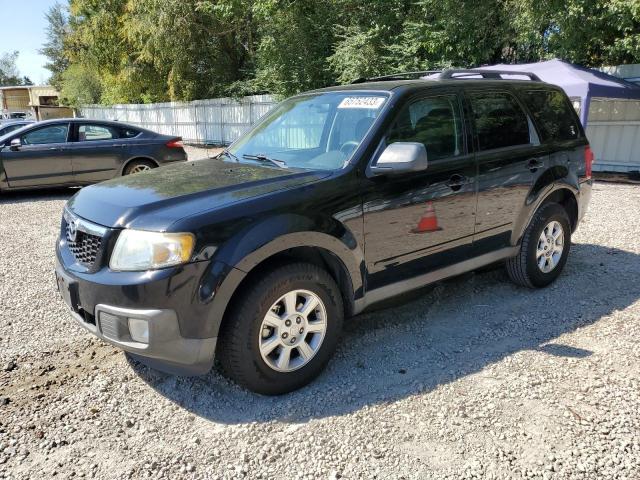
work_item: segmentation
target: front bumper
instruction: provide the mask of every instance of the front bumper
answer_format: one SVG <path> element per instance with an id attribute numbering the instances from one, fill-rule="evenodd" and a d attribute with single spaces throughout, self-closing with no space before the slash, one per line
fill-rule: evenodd
<path id="1" fill-rule="evenodd" d="M 187 338 L 182 335 L 178 315 L 175 308 L 140 308 L 128 306 L 117 306 L 100 303 L 94 304 L 86 300 L 88 291 L 93 296 L 101 285 L 89 282 L 64 270 L 61 264 L 56 262 L 56 276 L 59 292 L 70 309 L 73 318 L 77 324 L 106 342 L 130 353 L 153 368 L 175 374 L 186 375 L 197 375 L 207 373 L 213 365 L 217 337 L 199 338 Z M 147 324 L 148 342 L 134 340 L 129 327 L 131 318 Z M 145 285 L 140 285 L 141 290 L 145 290 Z M 104 298 L 111 297 L 105 294 Z"/>

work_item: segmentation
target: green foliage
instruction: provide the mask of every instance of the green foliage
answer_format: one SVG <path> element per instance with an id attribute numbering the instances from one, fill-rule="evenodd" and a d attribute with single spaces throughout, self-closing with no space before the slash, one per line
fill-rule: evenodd
<path id="1" fill-rule="evenodd" d="M 61 103 L 74 107 L 90 104 L 96 104 L 101 100 L 103 89 L 99 75 L 96 71 L 81 64 L 75 64 L 70 66 L 61 75 L 62 88 L 60 98 Z"/>
<path id="2" fill-rule="evenodd" d="M 46 31 L 47 40 L 40 51 L 42 55 L 46 56 L 49 60 L 45 67 L 52 73 L 49 83 L 59 89 L 62 89 L 62 74 L 69 66 L 69 62 L 65 53 L 65 39 L 70 31 L 67 16 L 68 15 L 66 7 L 59 3 L 56 3 L 49 9 L 45 15 L 48 25 Z"/>
<path id="3" fill-rule="evenodd" d="M 47 15 L 50 27 L 43 53 L 47 55 L 54 85 L 61 84 L 71 102 L 85 97 L 104 103 L 150 102 L 232 96 L 266 92 L 281 96 L 356 79 L 403 71 L 442 68 L 451 66 L 468 67 L 500 62 L 525 62 L 557 57 L 588 66 L 640 62 L 640 0 L 179 0 L 69 0 L 68 16 L 63 6 L 54 6 Z"/>

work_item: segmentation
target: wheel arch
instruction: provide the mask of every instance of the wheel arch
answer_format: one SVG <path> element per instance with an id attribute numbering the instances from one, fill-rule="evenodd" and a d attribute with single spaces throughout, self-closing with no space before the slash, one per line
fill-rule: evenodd
<path id="1" fill-rule="evenodd" d="M 288 248 L 268 256 L 253 266 L 236 289 L 230 303 L 238 293 L 242 291 L 245 286 L 272 269 L 287 264 L 300 262 L 313 264 L 327 271 L 337 284 L 341 292 L 345 308 L 345 315 L 353 313 L 354 297 L 354 282 L 348 268 L 337 254 L 325 247 L 304 245 Z"/>
<path id="2" fill-rule="evenodd" d="M 227 321 L 234 303 L 240 300 L 243 291 L 253 282 L 270 270 L 286 263 L 306 262 L 316 265 L 326 270 L 337 284 L 342 296 L 346 316 L 353 315 L 355 307 L 355 300 L 363 295 L 363 277 L 364 259 L 344 244 L 342 240 L 325 233 L 313 232 L 297 232 L 276 237 L 261 248 L 245 256 L 236 263 L 217 290 L 218 301 L 210 311 L 210 320 L 213 325 L 213 332 L 216 336 L 223 324 Z M 359 247 L 354 248 L 359 252 Z"/>
<path id="3" fill-rule="evenodd" d="M 563 206 L 567 212 L 571 223 L 572 233 L 577 228 L 579 211 L 578 208 L 578 197 L 579 192 L 577 188 L 569 183 L 560 182 L 548 185 L 531 194 L 528 199 L 522 214 L 518 220 L 515 227 L 512 232 L 512 245 L 519 245 L 526 229 L 529 225 L 538 209 L 543 205 L 547 203 L 558 203 Z"/>
<path id="4" fill-rule="evenodd" d="M 125 161 L 122 166 L 120 170 L 120 175 L 122 176 L 130 164 L 131 164 L 136 161 L 145 161 L 153 163 L 156 167 L 156 168 L 160 166 L 158 162 L 153 158 L 148 156 L 141 155 L 137 155 Z"/>

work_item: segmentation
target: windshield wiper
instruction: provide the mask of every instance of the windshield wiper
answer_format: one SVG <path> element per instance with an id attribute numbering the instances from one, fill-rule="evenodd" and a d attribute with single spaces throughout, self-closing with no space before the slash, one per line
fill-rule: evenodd
<path id="1" fill-rule="evenodd" d="M 226 156 L 236 161 L 237 162 L 239 162 L 239 160 L 237 156 L 229 151 L 228 149 L 225 149 L 214 158 L 218 158 L 222 156 Z"/>
<path id="2" fill-rule="evenodd" d="M 244 159 L 255 160 L 262 162 L 269 162 L 281 168 L 286 168 L 287 166 L 285 161 L 271 158 L 263 154 L 243 154 L 242 156 Z"/>

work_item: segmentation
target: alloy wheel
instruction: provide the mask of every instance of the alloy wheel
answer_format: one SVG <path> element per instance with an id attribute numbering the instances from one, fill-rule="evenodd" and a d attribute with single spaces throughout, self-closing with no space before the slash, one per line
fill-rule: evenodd
<path id="1" fill-rule="evenodd" d="M 279 298 L 268 310 L 262 322 L 259 332 L 259 349 L 262 358 L 269 367 L 276 371 L 283 372 L 290 372 L 306 365 L 318 352 L 324 339 L 327 328 L 327 316 L 325 306 L 320 297 L 311 291 L 298 289 L 288 292 Z"/>
<path id="2" fill-rule="evenodd" d="M 129 174 L 133 174 L 151 170 L 151 167 L 147 165 L 143 164 L 142 164 L 134 166 L 131 170 Z"/>
<path id="3" fill-rule="evenodd" d="M 564 233 L 562 225 L 556 220 L 550 222 L 545 226 L 540 235 L 537 246 L 536 255 L 536 261 L 539 268 L 543 273 L 549 273 L 556 267 L 561 259 L 564 248 Z"/>

